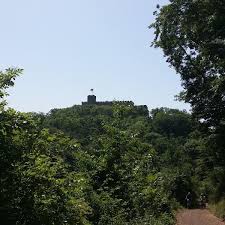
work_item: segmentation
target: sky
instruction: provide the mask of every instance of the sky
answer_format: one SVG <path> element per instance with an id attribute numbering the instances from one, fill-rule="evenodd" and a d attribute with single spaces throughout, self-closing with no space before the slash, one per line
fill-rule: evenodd
<path id="1" fill-rule="evenodd" d="M 24 69 L 23 75 L 17 79 L 14 87 L 10 89 L 9 106 L 24 112 L 47 112 L 53 108 L 63 108 L 78 104 L 84 101 L 92 88 L 99 101 L 109 100 L 131 100 L 138 105 L 148 105 L 149 109 L 160 107 L 166 107 L 184 109 L 189 109 L 188 105 L 174 100 L 174 96 L 182 90 L 180 78 L 168 64 L 163 56 L 162 50 L 149 47 L 154 37 L 153 31 L 147 28 L 154 20 L 153 12 L 158 4 L 162 5 L 166 4 L 168 0 L 63 0 L 9 0 L 0 2 L 1 13 L 0 18 L 0 25 L 1 29 L 0 42 L 1 55 L 0 64 L 0 69 L 3 70 L 9 67 L 18 67 Z"/>

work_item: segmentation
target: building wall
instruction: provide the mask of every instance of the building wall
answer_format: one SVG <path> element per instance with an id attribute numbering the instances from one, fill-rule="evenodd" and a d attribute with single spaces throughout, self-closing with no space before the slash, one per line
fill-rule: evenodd
<path id="1" fill-rule="evenodd" d="M 87 98 L 87 102 L 82 102 L 82 105 L 100 105 L 98 106 L 104 105 L 108 105 L 110 106 L 114 104 L 124 104 L 129 105 L 133 105 L 135 104 L 131 101 L 104 101 L 100 102 L 96 101 L 96 96 L 94 95 L 89 95 Z"/>

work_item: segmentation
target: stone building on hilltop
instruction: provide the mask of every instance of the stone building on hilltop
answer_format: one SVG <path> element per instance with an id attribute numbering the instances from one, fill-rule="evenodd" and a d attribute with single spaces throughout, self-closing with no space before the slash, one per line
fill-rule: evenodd
<path id="1" fill-rule="evenodd" d="M 145 105 L 134 105 L 134 102 L 132 101 L 97 101 L 95 95 L 88 95 L 87 100 L 86 102 L 82 102 L 82 106 L 112 106 L 114 104 L 119 104 L 124 105 L 131 106 L 135 109 L 136 113 L 140 115 L 149 116 L 149 114 L 148 107 Z"/>
<path id="2" fill-rule="evenodd" d="M 133 105 L 135 104 L 131 101 L 100 101 L 100 102 L 96 100 L 96 96 L 94 95 L 88 95 L 87 100 L 87 102 L 82 102 L 82 105 L 95 105 L 102 106 L 107 105 L 111 106 L 112 105 L 115 103 L 129 105 Z"/>

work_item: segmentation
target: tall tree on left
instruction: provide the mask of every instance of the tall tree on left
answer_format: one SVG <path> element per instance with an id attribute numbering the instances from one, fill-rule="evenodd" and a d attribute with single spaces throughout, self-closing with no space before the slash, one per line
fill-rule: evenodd
<path id="1" fill-rule="evenodd" d="M 91 211 L 91 209 L 85 201 L 84 193 L 88 186 L 88 180 L 87 176 L 70 168 L 70 166 L 66 161 L 66 157 L 69 155 L 75 159 L 75 152 L 79 151 L 79 145 L 76 141 L 69 138 L 62 134 L 51 134 L 45 129 L 40 128 L 38 121 L 31 114 L 18 112 L 12 109 L 6 107 L 5 97 L 7 96 L 6 88 L 14 85 L 15 78 L 22 73 L 22 69 L 8 69 L 4 72 L 0 72 L 0 168 L 0 213 L 1 223 L 5 225 L 50 225 L 54 224 L 57 225 L 90 224 L 86 218 Z"/>

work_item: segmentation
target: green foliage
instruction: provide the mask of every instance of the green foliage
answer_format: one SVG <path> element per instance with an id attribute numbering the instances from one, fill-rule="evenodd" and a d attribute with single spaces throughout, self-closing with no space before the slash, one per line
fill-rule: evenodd
<path id="1" fill-rule="evenodd" d="M 170 65 L 174 67 L 177 73 L 181 74 L 182 83 L 184 90 L 181 95 L 181 98 L 190 103 L 194 113 L 199 119 L 203 119 L 207 124 L 216 126 L 225 120 L 225 111 L 224 96 L 225 84 L 224 80 L 225 70 L 225 45 L 224 41 L 225 35 L 224 29 L 225 11 L 225 2 L 222 0 L 201 0 L 197 1 L 187 0 L 171 0 L 169 4 L 165 5 L 155 12 L 156 20 L 150 27 L 155 30 L 155 39 L 153 45 L 162 49 Z"/>
<path id="2" fill-rule="evenodd" d="M 51 111 L 47 116 L 44 122 L 51 130 L 60 129 L 64 131 L 69 135 L 77 138 L 84 150 L 78 154 L 82 154 L 80 162 L 80 170 L 86 171 L 90 176 L 92 191 L 89 191 L 87 199 L 93 211 L 89 218 L 91 222 L 98 224 L 124 224 L 129 223 L 136 218 L 142 219 L 146 214 L 158 217 L 166 213 L 171 216 L 171 210 L 169 198 L 170 197 L 156 180 L 151 180 L 150 177 L 156 177 L 158 172 L 158 157 L 153 147 L 148 141 L 148 133 L 151 128 L 151 121 L 148 111 L 144 108 L 137 107 L 130 105 L 116 104 L 112 106 L 87 106 L 83 107 L 79 106 L 75 106 L 71 108 Z M 85 126 L 89 127 L 81 136 L 77 136 L 73 131 L 75 130 L 80 134 L 82 133 L 77 125 L 77 121 L 85 121 Z M 69 114 L 70 123 L 66 123 Z M 61 121 L 59 126 L 58 120 Z"/>
<path id="3" fill-rule="evenodd" d="M 216 215 L 224 220 L 225 220 L 225 201 L 224 199 L 220 201 L 220 202 L 209 205 L 211 206 L 209 207 L 212 212 Z"/>
<path id="4" fill-rule="evenodd" d="M 180 94 L 179 98 L 191 104 L 194 117 L 201 121 L 199 137 L 190 137 L 190 139 L 185 145 L 185 149 L 193 162 L 192 165 L 195 169 L 192 174 L 192 178 L 200 189 L 209 195 L 210 199 L 218 201 L 224 198 L 225 194 L 225 153 L 224 149 L 225 141 L 225 127 L 224 123 L 225 119 L 225 99 L 224 95 L 225 89 L 225 69 L 225 45 L 224 41 L 225 37 L 224 27 L 225 13 L 225 2 L 221 0 L 210 1 L 201 0 L 197 1 L 187 0 L 172 0 L 166 5 L 158 8 L 155 14 L 155 21 L 150 27 L 154 29 L 155 33 L 155 38 L 152 44 L 156 47 L 160 47 L 163 51 L 168 63 L 181 75 L 182 84 L 184 91 Z M 168 119 L 165 124 L 171 128 Z"/>
<path id="5" fill-rule="evenodd" d="M 77 150 L 77 143 L 65 137 L 61 134 L 57 135 L 50 135 L 47 130 L 40 130 L 35 126 L 35 122 L 29 116 L 18 113 L 12 110 L 6 110 L 4 113 L 4 121 L 1 121 L 1 125 L 5 128 L 1 134 L 1 153 L 0 157 L 1 163 L 1 190 L 0 194 L 1 202 L 1 214 L 4 224 L 63 224 L 65 220 L 67 224 L 87 224 L 86 219 L 86 215 L 90 213 L 90 208 L 84 199 L 84 190 L 88 187 L 87 180 L 87 176 L 79 172 L 72 171 L 70 167 L 66 162 L 66 156 Z"/>
<path id="6" fill-rule="evenodd" d="M 35 113 L 21 113 L 11 109 L 6 109 L 3 103 L 0 115 L 0 215 L 5 225 L 59 225 L 66 224 L 95 225 L 122 224 L 126 225 L 143 224 L 159 225 L 163 224 L 174 225 L 173 209 L 185 204 L 184 198 L 187 192 L 191 191 L 194 196 L 202 192 L 209 194 L 214 199 L 221 199 L 220 195 L 224 186 L 223 176 L 224 170 L 213 150 L 218 143 L 223 143 L 222 132 L 213 135 L 209 138 L 199 130 L 198 124 L 189 113 L 173 109 L 163 108 L 152 110 L 150 114 L 145 106 L 140 107 L 115 103 L 111 106 L 74 106 L 70 108 L 51 110 L 47 115 Z M 4 92 L 9 85 L 3 85 Z M 217 168 L 213 165 L 217 161 Z M 213 172 L 208 172 L 214 168 Z"/>
<path id="7" fill-rule="evenodd" d="M 21 74 L 23 70 L 21 69 L 14 68 L 5 69 L 7 70 L 3 72 L 1 70 L 0 72 L 0 101 L 1 99 L 0 106 L 0 110 L 2 110 L 2 107 L 7 103 L 4 101 L 4 97 L 6 97 L 8 95 L 6 91 L 6 89 L 14 85 L 14 81 L 17 76 Z"/>
<path id="8" fill-rule="evenodd" d="M 215 203 L 215 208 L 223 218 L 225 187 L 225 155 L 224 151 L 225 141 L 224 69 L 225 64 L 224 55 L 224 33 L 223 24 L 225 12 L 225 3 L 220 0 L 211 1 L 173 0 L 155 12 L 156 21 L 150 26 L 156 30 L 153 45 L 162 48 L 168 61 L 181 76 L 184 90 L 179 97 L 192 105 L 193 115 L 183 111 L 165 108 L 153 109 L 150 114 L 146 106 L 136 106 L 132 104 L 120 104 L 116 102 L 111 106 L 75 106 L 64 109 L 53 109 L 47 115 L 35 113 L 21 113 L 6 107 L 7 88 L 13 86 L 15 79 L 23 70 L 10 68 L 0 74 L 0 216 L 4 225 L 73 225 L 77 224 L 82 225 L 133 225 L 137 224 L 162 225 L 171 225 L 175 223 L 172 211 L 181 205 L 185 205 L 185 194 L 191 190 L 193 198 L 192 205 L 197 204 L 197 196 L 203 192 Z"/>
<path id="9" fill-rule="evenodd" d="M 138 219 L 138 218 L 133 221 L 130 223 L 128 224 L 133 225 L 137 225 L 141 224 L 150 225 L 174 225 L 174 218 L 169 215 L 165 214 L 164 214 L 160 217 L 155 217 L 150 215 L 146 215 L 144 218 Z"/>
<path id="10" fill-rule="evenodd" d="M 69 138 L 62 134 L 51 134 L 46 130 L 38 127 L 39 123 L 32 115 L 17 112 L 12 109 L 4 109 L 5 102 L 1 104 L 2 109 L 0 113 L 0 180 L 0 209 L 1 221 L 6 225 L 19 224 L 23 225 L 28 224 L 48 225 L 57 224 L 90 224 L 86 218 L 91 212 L 91 209 L 85 201 L 85 191 L 88 187 L 88 176 L 80 172 L 71 169 L 71 167 L 67 162 L 67 157 L 74 154 L 74 152 L 79 151 L 79 146 L 76 141 Z M 7 70 L 7 73 L 0 73 L 1 87 L 1 91 L 3 98 L 6 94 L 5 89 L 13 84 L 13 80 L 20 70 Z"/>
<path id="11" fill-rule="evenodd" d="M 159 108 L 161 109 L 156 109 L 152 110 L 151 115 L 152 113 L 153 121 L 152 125 L 154 131 L 167 136 L 172 136 L 176 137 L 183 136 L 187 136 L 193 128 L 193 122 L 192 122 L 190 114 L 186 113 L 187 112 L 182 112 L 178 110 L 165 108 Z"/>
<path id="12" fill-rule="evenodd" d="M 19 192 L 15 192 L 19 202 L 17 208 L 21 210 L 21 213 L 27 224 L 75 224 L 79 223 L 86 224 L 85 219 L 86 215 L 90 213 L 90 208 L 84 199 L 84 192 L 88 185 L 87 179 L 85 175 L 81 173 L 72 171 L 65 163 L 64 156 L 67 152 L 76 151 L 77 149 L 75 143 L 67 138 L 63 138 L 63 135 L 55 136 L 57 135 L 52 136 L 45 130 L 40 132 L 37 142 L 33 143 L 34 148 L 32 153 L 23 155 L 22 161 L 15 165 L 16 180 L 19 184 L 20 188 Z M 32 204 L 34 208 L 30 208 Z"/>
<path id="13" fill-rule="evenodd" d="M 77 138 L 83 149 L 80 153 L 80 170 L 87 172 L 90 177 L 92 189 L 88 194 L 87 200 L 92 209 L 92 214 L 88 219 L 95 224 L 128 224 L 137 223 L 134 221 L 148 221 L 160 224 L 165 216 L 168 220 L 167 224 L 172 224 L 172 208 L 177 207 L 176 198 L 182 205 L 184 202 L 184 197 L 187 191 L 192 189 L 193 183 L 191 177 L 193 172 L 191 159 L 184 147 L 185 143 L 188 143 L 189 136 L 194 129 L 191 117 L 188 113 L 175 110 L 162 108 L 153 110 L 150 117 L 148 112 L 142 113 L 139 108 L 127 105 L 115 105 L 111 107 L 106 106 L 74 106 L 71 108 L 55 110 L 46 116 L 44 123 L 53 131 L 56 129 L 60 129 L 64 131 L 69 135 Z M 85 121 L 85 125 L 89 128 L 80 136 L 76 136 L 75 131 L 80 134 L 79 127 L 75 125 L 77 121 Z M 67 123 L 68 115 L 71 123 Z M 60 127 L 58 123 L 60 119 Z"/>

